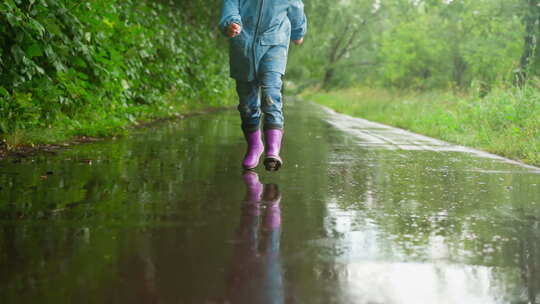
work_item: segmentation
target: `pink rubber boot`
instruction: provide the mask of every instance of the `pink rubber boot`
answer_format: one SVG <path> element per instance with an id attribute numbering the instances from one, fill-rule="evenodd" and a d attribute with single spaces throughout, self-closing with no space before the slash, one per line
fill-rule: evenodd
<path id="1" fill-rule="evenodd" d="M 262 140 L 262 132 L 259 130 L 252 132 L 248 132 L 244 131 L 245 138 L 248 146 L 246 154 L 242 163 L 243 168 L 247 170 L 251 170 L 257 167 L 259 162 L 260 157 L 264 150 L 264 146 Z"/>
<path id="2" fill-rule="evenodd" d="M 265 131 L 266 151 L 265 156 L 264 163 L 266 170 L 271 171 L 277 171 L 282 166 L 283 162 L 279 155 L 280 151 L 283 134 L 283 129 L 269 129 Z"/>

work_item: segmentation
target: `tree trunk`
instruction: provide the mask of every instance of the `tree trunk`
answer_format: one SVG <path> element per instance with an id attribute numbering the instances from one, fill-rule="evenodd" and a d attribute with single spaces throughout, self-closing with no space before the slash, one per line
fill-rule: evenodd
<path id="1" fill-rule="evenodd" d="M 526 0 L 528 4 L 527 12 L 524 17 L 525 26 L 524 49 L 520 61 L 520 67 L 517 73 L 517 80 L 519 85 L 522 85 L 530 74 L 534 75 L 538 73 L 537 69 L 540 65 L 540 53 L 539 55 L 540 47 L 540 9 L 538 0 Z"/>
<path id="2" fill-rule="evenodd" d="M 335 72 L 335 68 L 334 67 L 330 67 L 326 69 L 324 78 L 323 83 L 323 89 L 328 89 L 332 86 L 332 82 L 334 77 Z"/>
<path id="3" fill-rule="evenodd" d="M 453 61 L 453 79 L 455 84 L 460 88 L 464 87 L 465 82 L 464 75 L 467 68 L 467 65 L 465 61 L 461 55 L 457 52 L 454 54 Z"/>

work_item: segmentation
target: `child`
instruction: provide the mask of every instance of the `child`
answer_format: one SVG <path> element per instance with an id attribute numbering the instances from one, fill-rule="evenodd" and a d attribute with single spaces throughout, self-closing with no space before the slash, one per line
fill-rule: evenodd
<path id="1" fill-rule="evenodd" d="M 256 168 L 260 158 L 265 148 L 262 141 L 262 134 L 259 128 L 261 117 L 261 112 L 264 113 L 264 134 L 266 145 L 266 150 L 264 164 L 268 171 L 277 171 L 282 166 L 282 160 L 279 155 L 283 133 L 283 119 L 281 90 L 282 86 L 282 77 L 285 72 L 289 43 L 289 39 L 298 45 L 302 44 L 307 28 L 306 17 L 303 10 L 303 4 L 301 0 L 223 0 L 223 5 L 220 28 L 225 35 L 230 38 L 230 63 L 231 77 L 236 80 L 236 88 L 239 98 L 238 109 L 240 113 L 242 122 L 242 129 L 248 145 L 248 149 L 242 164 L 245 169 L 250 170 Z"/>

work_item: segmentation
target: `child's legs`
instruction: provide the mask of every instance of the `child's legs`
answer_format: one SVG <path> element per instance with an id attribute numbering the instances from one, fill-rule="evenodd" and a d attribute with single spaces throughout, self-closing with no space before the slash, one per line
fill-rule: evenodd
<path id="1" fill-rule="evenodd" d="M 239 98 L 239 102 L 238 109 L 240 113 L 242 122 L 242 129 L 246 132 L 252 132 L 258 130 L 260 125 L 261 112 L 260 108 L 259 89 L 257 83 L 254 81 L 250 82 L 236 81 L 236 88 Z"/>
<path id="2" fill-rule="evenodd" d="M 262 91 L 262 104 L 261 108 L 264 115 L 264 129 L 283 129 L 284 121 L 282 106 L 282 97 L 281 93 L 282 83 L 282 74 L 277 72 L 265 72 L 260 75 L 259 79 Z"/>

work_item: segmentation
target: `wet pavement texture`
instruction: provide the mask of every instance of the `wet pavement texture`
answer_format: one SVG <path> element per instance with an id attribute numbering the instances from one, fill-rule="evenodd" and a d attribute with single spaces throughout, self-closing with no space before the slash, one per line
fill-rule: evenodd
<path id="1" fill-rule="evenodd" d="M 363 303 L 370 304 L 415 303 L 540 303 L 540 170 L 474 150 L 459 147 L 382 125 L 342 115 L 310 103 L 289 100 L 283 154 L 284 166 L 278 173 L 268 173 L 262 169 L 242 175 L 240 164 L 245 148 L 235 110 L 205 115 L 134 131 L 131 136 L 113 141 L 81 145 L 54 155 L 44 155 L 18 160 L 0 161 L 0 303 Z"/>

